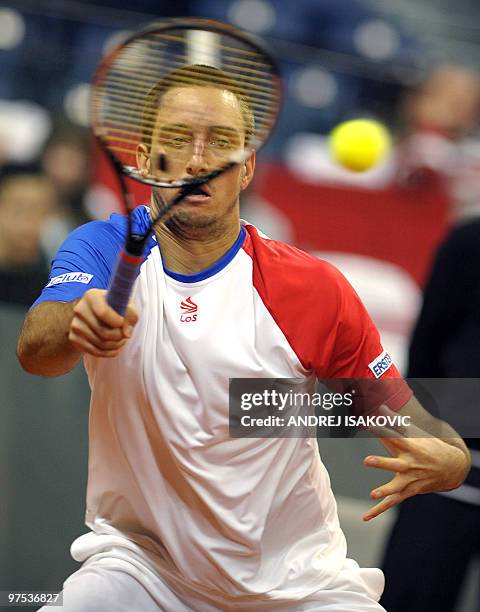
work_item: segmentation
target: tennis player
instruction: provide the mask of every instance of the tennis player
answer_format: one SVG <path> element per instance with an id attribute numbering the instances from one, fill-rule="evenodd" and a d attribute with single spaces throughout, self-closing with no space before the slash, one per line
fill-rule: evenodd
<path id="1" fill-rule="evenodd" d="M 86 524 L 90 530 L 72 543 L 72 556 L 83 565 L 64 583 L 64 609 L 70 612 L 109 611 L 321 610 L 325 612 L 372 612 L 384 609 L 377 603 L 383 588 L 383 575 L 379 569 L 363 569 L 346 557 L 346 543 L 338 522 L 335 499 L 314 438 L 230 438 L 229 433 L 229 378 L 392 378 L 400 376 L 384 351 L 378 333 L 354 290 L 334 267 L 286 244 L 270 240 L 239 216 L 239 195 L 253 179 L 256 155 L 230 170 L 189 196 L 167 221 L 158 226 L 149 244 L 128 312 L 123 318 L 107 305 L 105 293 L 127 226 L 121 214 L 80 227 L 67 238 L 54 260 L 49 282 L 27 316 L 19 339 L 18 356 L 27 372 L 53 377 L 70 371 L 83 356 L 92 391 Z M 158 123 L 174 146 L 184 149 L 184 173 L 194 176 L 207 171 L 219 135 L 244 140 L 244 111 L 234 92 L 219 88 L 184 85 L 166 90 L 158 101 Z M 370 519 L 415 493 L 456 488 L 464 479 L 471 461 L 463 443 L 453 431 L 451 440 L 394 438 L 384 441 L 393 457 L 367 457 L 366 464 L 397 473 L 394 478 L 371 494 L 378 502 L 363 519 Z M 403 415 L 418 409 L 406 384 L 383 402 Z M 147 169 L 155 143 L 142 143 L 138 150 L 138 165 Z M 213 125 L 197 127 L 198 109 L 209 109 Z M 146 225 L 150 207 L 139 206 L 135 220 L 141 230 Z M 154 208 L 174 194 L 153 190 L 150 206 Z"/>

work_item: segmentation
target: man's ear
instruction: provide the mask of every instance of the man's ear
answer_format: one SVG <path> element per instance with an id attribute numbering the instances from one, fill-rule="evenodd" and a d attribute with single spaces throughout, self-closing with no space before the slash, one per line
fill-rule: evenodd
<path id="1" fill-rule="evenodd" d="M 247 188 L 253 178 L 255 168 L 256 158 L 256 152 L 253 150 L 250 156 L 244 163 L 241 170 L 241 183 L 240 187 L 242 191 Z"/>
<path id="2" fill-rule="evenodd" d="M 151 159 L 148 147 L 144 144 L 138 144 L 136 151 L 136 159 L 137 165 L 140 171 L 143 176 L 148 176 L 151 172 Z"/>

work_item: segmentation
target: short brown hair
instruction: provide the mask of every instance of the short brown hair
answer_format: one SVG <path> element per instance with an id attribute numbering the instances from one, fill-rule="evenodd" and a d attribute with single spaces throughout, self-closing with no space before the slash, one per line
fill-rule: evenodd
<path id="1" fill-rule="evenodd" d="M 142 133 L 143 141 L 150 149 L 153 130 L 149 127 L 152 123 L 152 119 L 157 113 L 162 97 L 168 90 L 179 87 L 199 86 L 204 87 L 214 87 L 232 92 L 239 101 L 245 130 L 245 143 L 249 140 L 254 133 L 255 121 L 248 96 L 234 80 L 231 76 L 219 69 L 208 65 L 198 64 L 192 64 L 171 72 L 158 82 L 147 94 L 142 117 Z"/>

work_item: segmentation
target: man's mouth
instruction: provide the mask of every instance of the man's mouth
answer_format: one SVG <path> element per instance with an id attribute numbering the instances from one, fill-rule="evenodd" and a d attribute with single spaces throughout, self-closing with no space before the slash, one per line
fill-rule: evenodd
<path id="1" fill-rule="evenodd" d="M 184 200 L 190 202 L 195 202 L 199 203 L 207 200 L 212 196 L 210 191 L 207 186 L 200 185 L 193 190 Z"/>

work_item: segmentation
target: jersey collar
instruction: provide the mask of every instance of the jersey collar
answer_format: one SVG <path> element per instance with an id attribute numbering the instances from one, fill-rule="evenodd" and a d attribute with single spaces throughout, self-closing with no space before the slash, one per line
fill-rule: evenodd
<path id="1" fill-rule="evenodd" d="M 243 226 L 242 226 L 235 242 L 222 257 L 206 269 L 196 273 L 190 274 L 183 274 L 174 272 L 170 270 L 162 263 L 165 274 L 170 277 L 180 282 L 189 283 L 195 283 L 210 278 L 225 268 L 234 258 L 242 246 L 246 236 L 246 231 Z"/>

